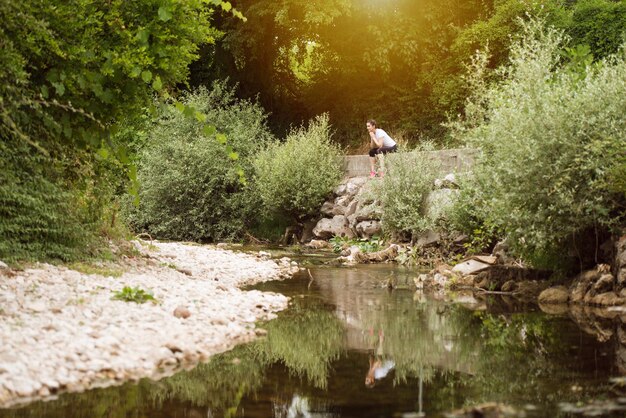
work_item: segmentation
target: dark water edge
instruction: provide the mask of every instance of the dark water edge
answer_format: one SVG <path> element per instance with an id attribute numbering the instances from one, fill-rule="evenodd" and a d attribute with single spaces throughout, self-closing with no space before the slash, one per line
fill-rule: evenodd
<path id="1" fill-rule="evenodd" d="M 533 305 L 499 297 L 476 299 L 471 294 L 427 295 L 406 290 L 387 290 L 382 285 L 391 278 L 398 282 L 409 282 L 418 271 L 393 265 L 334 267 L 314 265 L 291 280 L 261 284 L 256 289 L 279 292 L 292 297 L 291 307 L 275 320 L 260 325 L 268 331 L 267 337 L 214 357 L 210 362 L 156 382 L 148 380 L 81 393 L 60 395 L 58 399 L 0 411 L 0 417 L 280 417 L 390 417 L 443 416 L 446 412 L 486 402 L 509 404 L 516 412 L 515 416 L 542 417 L 576 416 L 576 407 L 586 405 L 592 400 L 609 400 L 616 406 L 622 387 L 609 379 L 624 376 L 626 360 L 621 319 L 616 315 L 598 316 L 589 311 L 546 314 Z M 594 411 L 610 417 L 608 406 Z M 615 411 L 613 416 L 624 416 L 624 411 Z"/>

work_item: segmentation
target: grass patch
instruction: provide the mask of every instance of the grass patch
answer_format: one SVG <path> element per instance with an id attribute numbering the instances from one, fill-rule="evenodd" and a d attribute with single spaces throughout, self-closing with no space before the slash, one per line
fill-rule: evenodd
<path id="1" fill-rule="evenodd" d="M 114 296 L 111 298 L 114 300 L 121 300 L 127 302 L 143 303 L 149 301 L 157 302 L 151 292 L 142 289 L 138 287 L 125 286 L 121 291 L 114 291 Z"/>
<path id="2" fill-rule="evenodd" d="M 120 277 L 125 271 L 118 266 L 110 266 L 97 264 L 86 262 L 75 262 L 67 265 L 68 268 L 85 274 L 95 274 L 107 277 L 109 276 L 114 277 Z"/>

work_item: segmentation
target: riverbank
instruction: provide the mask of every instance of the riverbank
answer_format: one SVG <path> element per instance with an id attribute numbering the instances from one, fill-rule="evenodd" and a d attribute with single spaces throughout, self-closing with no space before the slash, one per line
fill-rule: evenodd
<path id="1" fill-rule="evenodd" d="M 191 367 L 215 354 L 231 349 L 234 345 L 252 340 L 264 330 L 255 329 L 255 321 L 273 319 L 276 312 L 286 308 L 289 299 L 279 294 L 255 291 L 242 291 L 238 287 L 264 281 L 289 277 L 299 268 L 287 258 L 277 261 L 211 247 L 178 243 L 135 242 L 139 256 L 127 258 L 114 267 L 120 269 L 119 277 L 83 273 L 61 266 L 38 264 L 21 271 L 0 269 L 0 383 L 0 406 L 6 406 L 67 391 L 78 391 L 147 377 L 159 378 L 183 367 Z M 126 286 L 151 292 L 155 299 L 142 304 L 111 299 Z"/>

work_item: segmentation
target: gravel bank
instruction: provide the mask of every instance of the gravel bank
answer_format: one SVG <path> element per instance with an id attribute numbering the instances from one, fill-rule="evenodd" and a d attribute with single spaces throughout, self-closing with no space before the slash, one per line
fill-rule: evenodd
<path id="1" fill-rule="evenodd" d="M 66 391 L 76 391 L 148 377 L 157 378 L 184 367 L 190 367 L 214 354 L 228 350 L 238 343 L 250 341 L 263 330 L 255 330 L 255 321 L 270 319 L 287 306 L 288 298 L 278 294 L 239 290 L 239 286 L 291 276 L 299 268 L 287 259 L 276 261 L 211 247 L 176 243 L 135 243 L 144 256 L 127 260 L 123 265 L 124 273 L 119 277 L 85 274 L 63 267 L 41 264 L 23 271 L 0 270 L 0 407 Z M 138 287 L 152 292 L 158 303 L 137 303 L 112 300 L 113 292 L 120 290 L 125 286 Z"/>

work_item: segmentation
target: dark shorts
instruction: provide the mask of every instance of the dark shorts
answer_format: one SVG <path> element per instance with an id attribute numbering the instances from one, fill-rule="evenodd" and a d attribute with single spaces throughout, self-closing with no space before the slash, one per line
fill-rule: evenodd
<path id="1" fill-rule="evenodd" d="M 375 157 L 375 155 L 380 154 L 384 154 L 397 151 L 397 145 L 395 145 L 391 147 L 384 147 L 370 149 L 369 154 L 370 157 Z"/>

